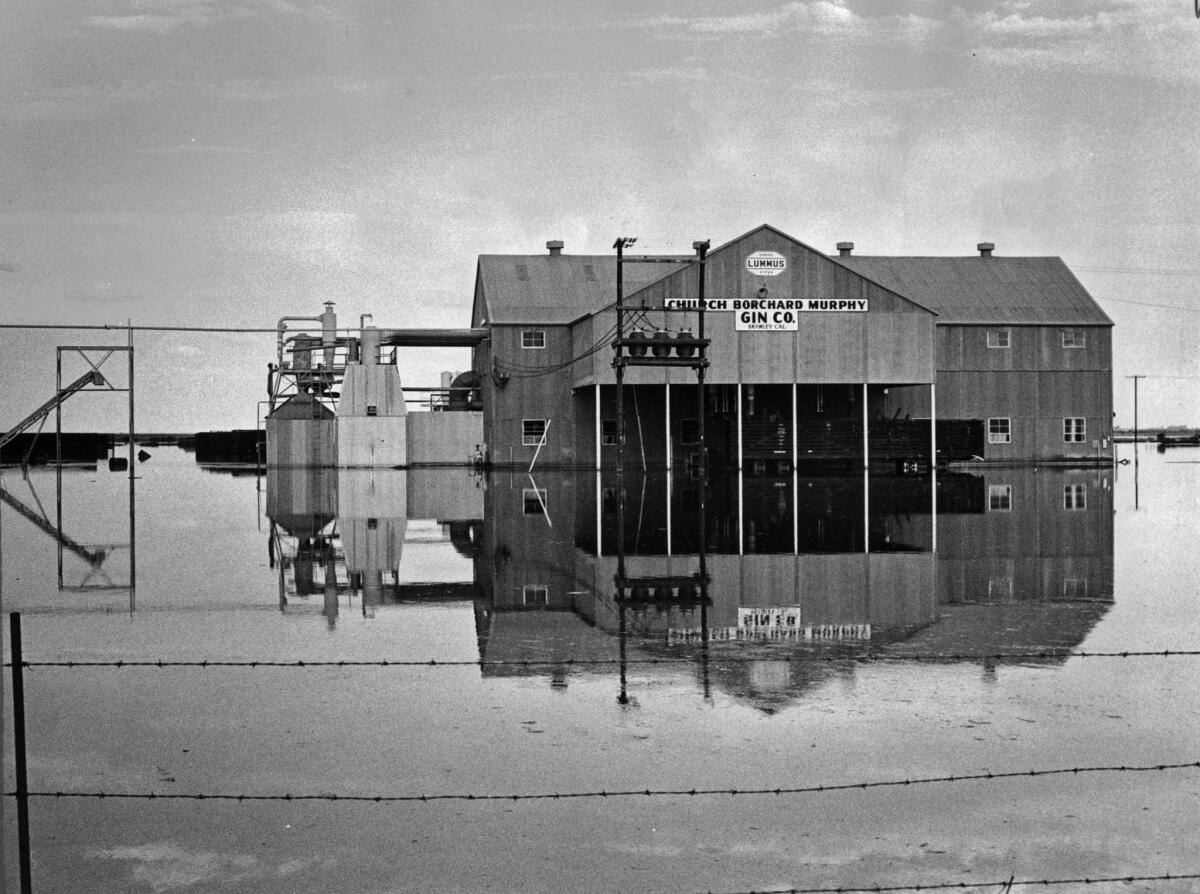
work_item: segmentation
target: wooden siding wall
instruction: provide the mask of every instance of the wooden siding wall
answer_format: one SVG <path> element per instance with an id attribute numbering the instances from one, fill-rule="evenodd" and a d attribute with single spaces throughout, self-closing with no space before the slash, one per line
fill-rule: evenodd
<path id="1" fill-rule="evenodd" d="M 736 311 L 706 313 L 705 334 L 713 340 L 707 377 L 711 383 L 865 382 L 927 383 L 934 380 L 934 315 L 882 287 L 871 283 L 829 258 L 767 230 L 759 230 L 746 239 L 712 254 L 707 263 L 706 297 L 737 300 L 756 297 L 759 289 L 766 286 L 769 299 L 867 299 L 870 307 L 867 313 L 802 312 L 797 332 L 736 332 Z M 686 328 L 697 330 L 696 313 L 661 310 L 668 299 L 695 299 L 698 278 L 694 264 L 627 298 L 631 304 L 646 308 L 648 323 L 674 331 Z M 761 250 L 777 251 L 788 259 L 788 270 L 777 277 L 757 276 L 745 271 L 745 256 Z M 610 352 L 599 352 L 587 369 L 581 363 L 575 372 L 575 383 L 615 382 Z M 627 378 L 627 382 L 684 384 L 695 377 L 689 370 L 634 369 Z M 609 311 L 576 325 L 582 340 L 615 326 L 615 311 Z"/>
<path id="2" fill-rule="evenodd" d="M 333 418 L 323 419 L 290 419 L 283 418 L 266 420 L 266 461 L 269 466 L 335 466 L 337 462 L 337 433 L 336 422 Z"/>
<path id="3" fill-rule="evenodd" d="M 576 457 L 575 407 L 569 369 L 531 377 L 524 371 L 513 373 L 504 387 L 497 387 L 492 381 L 489 357 L 479 352 L 488 369 L 479 371 L 484 378 L 485 435 L 488 439 L 489 457 L 493 463 L 529 466 L 538 448 L 522 444 L 522 421 L 526 419 L 547 419 L 551 421 L 546 442 L 538 458 L 538 464 L 592 462 L 591 450 L 586 456 Z M 527 366 L 551 366 L 572 359 L 574 345 L 569 327 L 531 324 L 518 326 L 492 326 L 491 350 L 503 363 Z M 547 346 L 543 349 L 522 349 L 521 333 L 526 330 L 545 331 Z"/>
<path id="4" fill-rule="evenodd" d="M 420 412 L 407 414 L 407 461 L 409 465 L 447 464 L 466 465 L 471 463 L 475 446 L 483 444 L 483 413 L 467 411 L 449 412 Z"/>
<path id="5" fill-rule="evenodd" d="M 1031 370 L 1075 370 L 1108 371 L 1112 368 L 1111 327 L 1066 327 L 1086 332 L 1086 343 L 1084 348 L 1064 348 L 1061 344 L 1062 326 L 1011 326 L 939 325 L 936 331 L 938 371 Z M 1010 336 L 1010 348 L 987 348 L 987 331 L 1008 328 Z"/>
<path id="6" fill-rule="evenodd" d="M 1086 332 L 1085 348 L 1062 348 L 1060 326 L 1020 326 L 1002 327 L 949 325 L 937 327 L 938 361 L 937 408 L 938 418 L 977 418 L 1005 417 L 1011 420 L 1011 444 L 985 444 L 987 459 L 1038 460 L 1058 458 L 1095 458 L 1099 441 L 1102 455 L 1112 434 L 1111 327 L 1072 327 Z M 1063 419 L 1082 416 L 1086 421 L 1085 441 L 1068 443 L 1063 440 Z M 999 328 L 1009 328 L 1011 348 L 987 348 L 987 332 Z"/>

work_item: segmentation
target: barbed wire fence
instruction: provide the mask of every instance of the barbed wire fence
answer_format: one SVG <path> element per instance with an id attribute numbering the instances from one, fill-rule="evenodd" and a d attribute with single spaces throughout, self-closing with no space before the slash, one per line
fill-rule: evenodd
<path id="1" fill-rule="evenodd" d="M 410 794 L 160 792 L 31 790 L 28 785 L 24 687 L 24 669 L 68 669 L 101 668 L 117 670 L 144 668 L 164 669 L 277 668 L 303 669 L 361 667 L 394 668 L 512 667 L 582 667 L 635 664 L 655 666 L 694 663 L 695 657 L 622 659 L 511 660 L 322 660 L 310 661 L 206 660 L 24 661 L 20 612 L 11 612 L 10 617 L 10 661 L 3 664 L 12 672 L 15 790 L 2 793 L 16 800 L 18 811 L 18 844 L 21 894 L 32 894 L 31 854 L 28 809 L 30 799 L 70 799 L 260 803 L 265 802 L 348 802 L 372 804 L 467 802 L 537 802 L 592 799 L 728 797 L 769 797 L 964 783 L 983 783 L 1056 776 L 1184 771 L 1200 769 L 1200 760 L 1182 762 L 1047 768 L 759 788 L 650 788 L 554 792 L 466 793 L 441 792 Z M 1170 882 L 1200 879 L 1200 872 L 1187 871 L 1094 878 L 1000 880 L 991 882 L 947 882 L 891 886 L 761 889 L 727 894 L 854 894 L 860 892 L 961 890 L 997 887 L 1010 892 L 1014 886 L 1090 885 L 1103 883 Z M 785 661 L 887 661 L 1040 660 L 1072 657 L 1116 659 L 1196 657 L 1200 650 L 1167 650 L 1104 652 L 1045 650 L 1013 652 L 900 655 L 877 653 L 789 656 Z"/>

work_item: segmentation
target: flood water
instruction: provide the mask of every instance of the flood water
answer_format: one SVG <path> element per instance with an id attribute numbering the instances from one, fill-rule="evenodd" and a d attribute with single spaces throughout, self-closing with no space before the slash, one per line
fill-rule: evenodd
<path id="1" fill-rule="evenodd" d="M 1021 771 L 1191 763 L 1200 760 L 1200 657 L 1094 654 L 1200 649 L 1200 552 L 1195 545 L 1200 499 L 1200 451 L 1142 448 L 1137 465 L 1110 470 L 996 469 L 930 476 L 720 476 L 702 488 L 690 474 L 626 472 L 624 518 L 616 474 L 553 470 L 476 476 L 467 471 L 210 470 L 168 447 L 137 467 L 132 518 L 128 475 L 101 470 L 3 470 L 0 545 L 6 662 L 11 611 L 22 617 L 30 789 L 39 793 L 279 796 L 251 801 L 31 797 L 33 891 L 128 892 L 685 892 L 922 885 L 1200 873 L 1200 769 L 1093 772 L 797 792 L 748 792 Z M 1200 882 L 1188 880 L 1025 887 L 1020 890 L 1196 892 Z M 17 891 L 15 800 L 4 797 L 4 889 Z M 385 800 L 400 795 L 589 795 L 560 799 Z M 4 791 L 14 790 L 12 710 L 6 697 Z M 113 666 L 118 661 L 232 663 L 235 666 Z M 699 578 L 700 500 L 704 502 L 705 577 Z M 284 795 L 335 795 L 339 799 L 286 801 Z M 74 660 L 107 666 L 37 666 Z"/>

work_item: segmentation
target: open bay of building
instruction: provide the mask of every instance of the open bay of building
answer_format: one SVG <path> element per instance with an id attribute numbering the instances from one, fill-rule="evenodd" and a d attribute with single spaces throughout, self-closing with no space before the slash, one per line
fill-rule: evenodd
<path id="1" fill-rule="evenodd" d="M 463 470 L 260 477 L 210 473 L 179 451 L 163 450 L 137 471 L 134 538 L 129 538 L 129 479 L 103 471 L 33 472 L 4 471 L 3 488 L 31 513 L 0 507 L 4 614 L 21 611 L 26 662 L 221 661 L 238 667 L 27 667 L 25 675 L 30 787 L 34 792 L 374 796 L 586 794 L 635 790 L 724 792 L 528 800 L 171 800 L 32 797 L 30 804 L 34 891 L 731 891 L 1195 873 L 1194 843 L 1200 832 L 1200 769 L 1101 772 L 776 794 L 729 793 L 1019 771 L 1190 763 L 1200 759 L 1197 657 L 1081 657 L 1077 654 L 1197 649 L 1200 633 L 1194 536 L 1200 473 L 1188 450 L 1159 453 L 1143 444 L 1138 464 L 1112 470 L 980 469 L 966 474 L 893 478 L 736 477 L 714 482 L 709 497 L 709 603 L 649 592 L 641 603 L 615 600 L 614 481 L 591 472 L 473 475 Z M 695 571 L 690 481 L 631 474 L 623 513 L 630 573 L 663 580 Z M 5 889 L 16 889 L 16 816 L 5 798 Z M 1057 886 L 1055 890 L 1197 890 L 1195 882 Z M 376 662 L 380 664 L 248 667 L 254 662 Z M 11 712 L 5 712 L 5 754 L 13 745 Z"/>

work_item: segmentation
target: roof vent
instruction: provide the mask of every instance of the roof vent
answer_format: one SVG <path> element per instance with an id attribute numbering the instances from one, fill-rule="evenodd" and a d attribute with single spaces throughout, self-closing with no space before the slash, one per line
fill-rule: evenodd
<path id="1" fill-rule="evenodd" d="M 836 246 L 840 256 L 846 257 L 851 255 L 854 247 L 854 242 L 839 242 Z"/>
<path id="2" fill-rule="evenodd" d="M 989 242 L 981 242 L 976 245 L 981 257 L 990 257 L 995 247 L 993 243 Z"/>
<path id="3" fill-rule="evenodd" d="M 561 255 L 564 244 L 561 240 L 551 240 L 546 242 L 546 246 L 551 256 L 557 256 Z"/>

